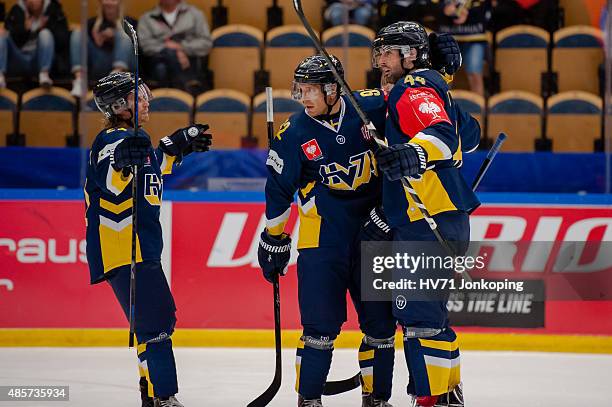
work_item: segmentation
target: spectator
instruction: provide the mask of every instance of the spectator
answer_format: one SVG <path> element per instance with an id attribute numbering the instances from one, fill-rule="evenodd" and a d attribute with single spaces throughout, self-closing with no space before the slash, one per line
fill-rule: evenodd
<path id="1" fill-rule="evenodd" d="M 134 52 L 130 39 L 123 29 L 123 9 L 122 0 L 98 0 L 99 4 L 97 16 L 90 18 L 87 22 L 88 41 L 87 45 L 88 65 L 88 74 L 89 78 L 97 80 L 105 76 L 112 71 L 127 71 L 132 68 L 134 60 Z M 80 96 L 82 92 L 81 85 L 81 30 L 73 30 L 70 39 L 70 59 L 72 71 L 75 77 L 71 93 L 75 96 Z M 127 20 L 136 27 L 136 21 L 128 16 Z"/>
<path id="2" fill-rule="evenodd" d="M 0 30 L 0 89 L 6 86 L 5 74 L 28 75 L 38 74 L 39 84 L 44 87 L 50 87 L 53 83 L 49 75 L 54 59 L 54 55 L 66 47 L 62 44 L 67 44 L 69 35 L 67 21 L 61 6 L 57 0 L 20 0 L 10 9 L 5 22 L 5 29 Z"/>
<path id="3" fill-rule="evenodd" d="M 348 10 L 348 22 L 351 24 L 356 24 L 364 26 L 368 26 L 376 12 L 376 5 L 379 0 L 327 0 L 327 4 L 324 16 L 327 23 L 332 26 L 336 26 L 344 24 L 345 20 L 345 16 Z"/>
<path id="4" fill-rule="evenodd" d="M 470 1 L 462 0 L 446 0 L 441 5 L 444 15 L 440 20 L 439 31 L 452 34 L 458 42 L 463 56 L 464 66 L 466 70 L 471 91 L 484 96 L 484 89 L 483 68 L 488 46 L 485 30 L 491 11 L 491 4 L 490 0 L 474 0 Z"/>
<path id="5" fill-rule="evenodd" d="M 196 8 L 180 0 L 160 0 L 158 7 L 144 14 L 139 21 L 138 30 L 140 44 L 145 56 L 150 57 L 151 68 L 153 79 L 159 82 L 160 86 L 171 86 L 185 89 L 193 85 L 196 77 L 194 66 L 197 58 L 205 57 L 209 52 L 212 45 L 208 24 L 202 12 Z"/>

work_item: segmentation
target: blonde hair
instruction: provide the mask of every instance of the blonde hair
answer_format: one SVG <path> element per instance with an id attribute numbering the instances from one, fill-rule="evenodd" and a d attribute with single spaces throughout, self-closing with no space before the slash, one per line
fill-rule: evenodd
<path id="1" fill-rule="evenodd" d="M 97 32 L 102 24 L 104 20 L 103 9 L 100 3 L 98 7 L 96 19 L 93 26 L 92 30 Z M 118 17 L 116 21 L 116 27 L 121 28 L 123 23 L 124 13 L 123 1 L 119 0 L 119 5 L 118 3 L 119 10 Z M 99 4 L 100 2 L 102 0 L 99 0 Z"/>

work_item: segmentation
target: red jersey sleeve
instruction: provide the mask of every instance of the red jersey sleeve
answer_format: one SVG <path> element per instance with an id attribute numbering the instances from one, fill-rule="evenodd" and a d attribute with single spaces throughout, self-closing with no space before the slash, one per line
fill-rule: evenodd
<path id="1" fill-rule="evenodd" d="M 426 128 L 442 122 L 452 124 L 444 107 L 444 103 L 436 91 L 430 88 L 421 87 L 419 88 L 407 88 L 396 104 L 396 109 L 400 127 L 403 133 L 407 135 L 411 138 Z"/>

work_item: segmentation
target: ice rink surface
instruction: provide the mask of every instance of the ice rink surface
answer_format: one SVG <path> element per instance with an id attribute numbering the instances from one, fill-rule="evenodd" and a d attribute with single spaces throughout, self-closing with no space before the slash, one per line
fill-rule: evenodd
<path id="1" fill-rule="evenodd" d="M 612 406 L 612 392 L 610 388 L 612 368 L 612 356 L 550 353 L 496 352 L 463 352 L 462 357 L 462 373 L 468 407 L 544 407 Z M 0 348 L 0 385 L 70 385 L 70 402 L 16 402 L 0 402 L 0 406 L 78 406 L 99 407 L 104 406 L 139 407 L 138 380 L 135 351 L 123 348 Z M 273 376 L 274 362 L 274 351 L 269 349 L 177 348 L 176 353 L 180 389 L 179 398 L 186 407 L 219 406 L 245 406 L 253 398 L 267 388 Z M 293 350 L 283 349 L 283 385 L 271 406 L 296 406 L 296 398 L 293 388 L 295 378 Z M 356 350 L 335 350 L 330 379 L 346 378 L 357 372 Z M 407 405 L 405 390 L 407 375 L 403 353 L 397 352 L 392 403 L 397 407 Z M 361 406 L 359 390 L 324 399 L 324 406 Z"/>

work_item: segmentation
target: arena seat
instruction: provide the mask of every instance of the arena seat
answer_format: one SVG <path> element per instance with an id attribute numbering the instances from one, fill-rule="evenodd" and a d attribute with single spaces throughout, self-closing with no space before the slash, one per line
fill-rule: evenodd
<path id="1" fill-rule="evenodd" d="M 325 4 L 325 0 L 307 0 L 302 2 L 302 7 L 306 16 L 316 33 L 322 30 L 322 15 Z M 301 25 L 301 21 L 294 8 L 293 4 L 293 0 L 278 0 L 278 4 L 283 10 L 283 21 L 284 25 L 293 24 Z M 267 1 L 271 4 L 270 0 Z"/>
<path id="2" fill-rule="evenodd" d="M 264 69 L 270 73 L 270 83 L 273 88 L 285 89 L 291 86 L 293 75 L 295 68 L 302 59 L 315 53 L 312 42 L 306 31 L 302 26 L 292 25 L 274 28 L 268 32 L 264 54 Z"/>
<path id="3" fill-rule="evenodd" d="M 304 109 L 302 104 L 292 99 L 290 91 L 285 89 L 273 89 L 274 107 L 274 115 L 275 133 L 279 129 L 282 123 L 294 113 Z M 253 135 L 258 141 L 259 147 L 266 147 L 268 143 L 267 139 L 266 108 L 266 92 L 256 95 L 253 101 L 252 129 Z"/>
<path id="4" fill-rule="evenodd" d="M 75 101 L 69 91 L 62 88 L 53 87 L 49 89 L 37 88 L 29 91 L 22 95 L 22 102 L 20 116 L 20 132 L 26 135 L 25 146 L 46 147 L 65 147 L 67 143 L 66 137 L 73 135 L 73 114 L 75 106 Z"/>
<path id="5" fill-rule="evenodd" d="M 558 91 L 563 92 L 573 90 L 581 90 L 599 95 L 599 67 L 603 62 L 604 58 L 603 41 L 602 33 L 599 29 L 588 26 L 574 26 L 561 29 L 554 33 L 554 47 L 552 53 L 552 70 L 558 74 Z"/>
<path id="6" fill-rule="evenodd" d="M 150 102 L 150 121 L 143 126 L 150 136 L 153 146 L 156 147 L 160 139 L 171 134 L 176 130 L 180 128 L 185 127 L 192 123 L 191 118 L 194 100 L 192 95 L 177 89 L 162 88 L 153 90 L 153 98 Z"/>
<path id="7" fill-rule="evenodd" d="M 594 152 L 594 142 L 601 137 L 602 114 L 603 104 L 601 97 L 589 93 L 578 91 L 569 91 L 552 96 L 548 101 L 547 135 L 552 141 L 553 152 Z"/>
<path id="8" fill-rule="evenodd" d="M 97 135 L 104 127 L 104 115 L 98 110 L 93 97 L 93 92 L 89 91 L 86 98 L 85 107 L 79 114 L 79 133 L 82 138 L 81 142 L 81 146 L 87 148 L 91 147 L 93 141 Z"/>
<path id="9" fill-rule="evenodd" d="M 464 90 L 452 90 L 451 93 L 453 100 L 463 111 L 472 115 L 479 123 L 482 130 L 484 131 L 485 100 L 483 97 L 476 93 Z"/>
<path id="10" fill-rule="evenodd" d="M 524 91 L 511 91 L 501 93 L 490 98 L 488 108 L 488 137 L 494 140 L 500 132 L 504 132 L 509 136 L 504 145 L 504 151 L 523 152 L 530 152 L 535 150 L 534 141 L 541 137 L 542 128 L 541 122 L 543 107 L 543 101 L 541 97 Z"/>
<path id="11" fill-rule="evenodd" d="M 223 89 L 232 89 L 246 93 L 250 95 L 254 94 L 254 73 L 261 68 L 261 52 L 264 37 L 263 32 L 256 28 L 244 25 L 227 25 L 213 31 L 212 36 L 214 45 L 209 58 L 209 67 L 214 73 L 214 88 Z"/>
<path id="12" fill-rule="evenodd" d="M 345 52 L 343 47 L 344 41 L 344 26 L 334 27 L 323 32 L 322 37 L 323 44 L 326 48 L 328 52 L 336 56 L 342 61 L 345 72 L 345 77 L 351 88 L 352 89 L 362 89 L 366 87 L 367 81 L 367 72 L 372 69 L 371 58 L 371 43 L 375 36 L 375 32 L 368 28 L 357 25 L 347 25 L 348 37 L 347 58 L 345 61 Z"/>
<path id="13" fill-rule="evenodd" d="M 7 135 L 15 132 L 15 117 L 17 108 L 18 100 L 17 94 L 10 90 L 6 89 L 0 89 L 0 147 L 6 146 L 7 142 Z"/>
<path id="14" fill-rule="evenodd" d="M 564 10 L 564 20 L 566 26 L 583 25 L 587 24 L 591 24 L 591 16 L 590 16 L 588 4 L 584 3 L 591 3 L 594 7 L 599 1 L 585 0 L 559 0 L 560 5 Z"/>
<path id="15" fill-rule="evenodd" d="M 547 49 L 549 44 L 549 35 L 545 30 L 532 26 L 520 25 L 503 29 L 497 33 L 496 42 L 497 46 L 495 60 L 495 68 L 500 76 L 500 91 L 521 90 L 539 95 L 541 91 L 541 76 L 548 71 Z"/>
<path id="16" fill-rule="evenodd" d="M 221 148 L 236 149 L 241 147 L 242 142 L 242 138 L 248 134 L 248 121 L 249 117 L 251 100 L 249 96 L 241 92 L 230 89 L 217 89 L 200 94 L 196 100 L 196 105 L 195 122 L 209 125 L 214 136 L 213 145 L 215 149 Z"/>

